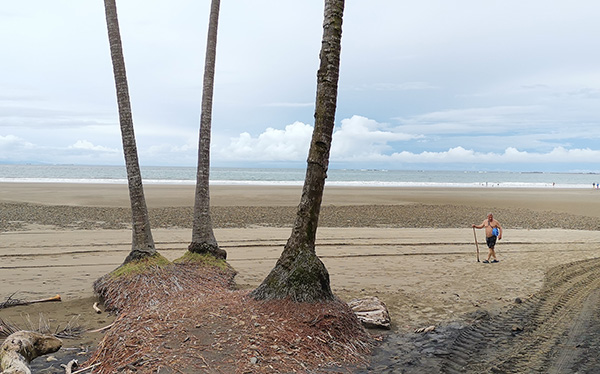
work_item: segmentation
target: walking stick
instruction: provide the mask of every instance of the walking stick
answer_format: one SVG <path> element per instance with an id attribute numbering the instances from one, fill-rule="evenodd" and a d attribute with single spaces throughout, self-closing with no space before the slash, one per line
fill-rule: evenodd
<path id="1" fill-rule="evenodd" d="M 473 227 L 474 236 L 475 240 L 476 247 L 477 249 L 477 262 L 480 262 L 479 254 L 479 250 L 478 243 L 476 235 L 475 227 Z"/>

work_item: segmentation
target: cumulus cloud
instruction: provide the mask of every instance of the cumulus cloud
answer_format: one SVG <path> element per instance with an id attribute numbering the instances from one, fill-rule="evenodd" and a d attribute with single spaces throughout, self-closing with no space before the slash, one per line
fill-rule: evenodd
<path id="1" fill-rule="evenodd" d="M 228 145 L 215 151 L 216 157 L 221 160 L 235 160 L 276 161 L 297 161 L 306 159 L 308 152 L 308 147 L 313 130 L 312 126 L 300 122 L 296 122 L 286 126 L 284 130 L 268 128 L 261 134 L 257 137 L 252 137 L 249 133 L 245 132 L 241 134 L 236 138 L 232 138 Z"/>
<path id="2" fill-rule="evenodd" d="M 0 150 L 8 151 L 18 149 L 31 149 L 33 146 L 33 144 L 19 137 L 12 135 L 8 135 L 4 136 L 0 135 Z"/>
<path id="3" fill-rule="evenodd" d="M 381 124 L 373 120 L 360 116 L 356 115 L 350 118 L 342 120 L 340 128 L 334 131 L 331 155 L 332 159 L 336 159 L 349 157 L 358 158 L 370 155 L 382 154 L 389 153 L 392 149 L 392 143 L 422 138 L 422 136 L 398 132 L 391 129 L 387 129 L 385 124 Z"/>
<path id="4" fill-rule="evenodd" d="M 122 151 L 118 149 L 109 148 L 104 146 L 96 145 L 86 140 L 78 140 L 78 141 L 68 147 L 68 148 L 73 149 L 80 150 L 84 150 L 96 152 L 121 153 L 120 152 Z"/>
<path id="5" fill-rule="evenodd" d="M 334 130 L 330 161 L 346 164 L 377 167 L 398 168 L 414 165 L 425 168 L 443 165 L 455 165 L 459 168 L 475 165 L 500 167 L 511 164 L 545 164 L 592 163 L 600 158 L 600 151 L 587 148 L 568 148 L 561 146 L 555 146 L 544 151 L 536 150 L 520 149 L 514 146 L 496 147 L 492 150 L 482 151 L 473 147 L 459 145 L 455 146 L 446 138 L 446 148 L 438 150 L 414 151 L 414 142 L 428 141 L 429 136 L 414 133 L 402 132 L 403 126 L 395 127 L 361 116 L 354 116 L 342 120 L 341 125 Z M 228 145 L 215 152 L 217 160 L 238 161 L 242 163 L 252 160 L 280 162 L 284 161 L 305 162 L 313 127 L 297 121 L 281 130 L 269 128 L 255 138 L 247 132 L 231 139 Z M 505 107 L 498 110 L 504 113 L 519 113 L 519 108 Z"/>
<path id="6" fill-rule="evenodd" d="M 238 137 L 230 139 L 230 143 L 224 147 L 216 147 L 216 159 L 227 160 L 287 161 L 304 161 L 308 153 L 313 126 L 299 122 L 295 122 L 282 130 L 271 128 L 266 129 L 263 133 L 255 137 L 246 132 L 242 133 Z M 350 157 L 369 157 L 373 155 L 389 153 L 393 150 L 391 144 L 397 142 L 420 138 L 422 136 L 402 133 L 389 129 L 385 125 L 361 116 L 355 116 L 351 118 L 342 120 L 342 125 L 334 130 L 331 154 L 331 158 L 335 160 Z"/>
<path id="7" fill-rule="evenodd" d="M 91 158 L 97 156 L 100 151 L 102 155 L 111 154 L 116 154 L 120 151 L 100 146 L 96 146 L 85 140 L 76 142 L 75 144 L 65 147 L 56 146 L 51 147 L 34 143 L 14 135 L 8 135 L 4 136 L 0 135 L 0 161 L 11 162 L 35 162 L 58 163 L 73 163 L 87 161 L 87 158 Z"/>
<path id="8" fill-rule="evenodd" d="M 313 130 L 313 126 L 299 122 L 295 122 L 282 130 L 269 128 L 256 137 L 246 132 L 230 140 L 229 144 L 223 147 L 215 146 L 215 159 L 230 161 L 234 160 L 245 161 L 251 160 L 262 161 L 305 161 L 308 151 Z M 389 129 L 386 125 L 361 116 L 355 116 L 351 118 L 342 120 L 340 127 L 334 130 L 331 154 L 331 160 L 340 160 L 350 158 L 358 158 L 365 159 L 383 154 L 390 154 L 393 150 L 392 143 L 418 139 L 422 136 L 398 132 L 393 129 Z"/>
<path id="9" fill-rule="evenodd" d="M 405 151 L 392 154 L 388 157 L 384 156 L 376 161 L 386 161 L 398 163 L 413 164 L 425 164 L 429 163 L 442 164 L 469 164 L 476 163 L 489 165 L 516 164 L 539 164 L 558 163 L 562 164 L 575 163 L 593 163 L 600 158 L 600 150 L 584 149 L 566 149 L 562 147 L 557 147 L 546 153 L 521 151 L 515 148 L 511 147 L 506 148 L 503 153 L 489 152 L 479 152 L 461 147 L 457 147 L 439 152 L 428 152 L 414 153 Z"/>
<path id="10" fill-rule="evenodd" d="M 36 151 L 36 146 L 30 142 L 17 136 L 8 134 L 10 135 L 0 135 L 0 162 L 18 162 L 28 160 L 30 156 L 30 154 Z"/>

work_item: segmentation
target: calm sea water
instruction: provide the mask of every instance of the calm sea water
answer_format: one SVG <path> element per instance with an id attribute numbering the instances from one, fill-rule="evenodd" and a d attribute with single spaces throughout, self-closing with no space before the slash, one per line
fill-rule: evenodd
<path id="1" fill-rule="evenodd" d="M 331 169 L 328 174 L 326 185 L 349 186 L 397 187 L 492 187 L 519 188 L 592 188 L 592 184 L 600 183 L 600 174 L 558 173 L 490 172 L 452 171 L 361 170 Z M 53 183 L 102 183 L 123 184 L 127 183 L 125 167 L 121 166 L 38 165 L 0 165 L 0 182 Z M 210 175 L 211 184 L 218 185 L 302 185 L 305 174 L 305 169 L 269 168 L 213 168 Z M 191 185 L 195 184 L 196 167 L 142 167 L 142 174 L 145 184 L 170 184 Z"/>

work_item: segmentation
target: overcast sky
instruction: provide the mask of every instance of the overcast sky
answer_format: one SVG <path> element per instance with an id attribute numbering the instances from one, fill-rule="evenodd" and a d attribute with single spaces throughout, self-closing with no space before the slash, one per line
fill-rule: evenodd
<path id="1" fill-rule="evenodd" d="M 331 168 L 436 169 L 542 171 L 600 171 L 600 0 L 501 0 L 411 1 L 385 0 L 347 0 L 344 18 L 338 104 L 331 157 Z M 102 1 L 25 0 L 4 3 L 0 9 L 0 162 L 123 165 L 115 91 Z M 319 51 L 322 33 L 323 0 L 225 0 L 221 3 L 212 129 L 212 166 L 254 167 L 275 166 L 304 167 L 312 130 Z M 196 166 L 204 55 L 210 1 L 174 0 L 117 0 L 140 163 L 144 165 Z"/>

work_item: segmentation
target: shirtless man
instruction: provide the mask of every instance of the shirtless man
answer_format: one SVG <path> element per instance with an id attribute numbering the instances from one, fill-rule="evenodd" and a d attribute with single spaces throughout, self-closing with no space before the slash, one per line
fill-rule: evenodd
<path id="1" fill-rule="evenodd" d="M 489 213 L 484 221 L 479 225 L 472 224 L 472 227 L 478 229 L 485 228 L 486 241 L 489 251 L 487 259 L 482 262 L 484 263 L 497 263 L 499 262 L 496 257 L 495 250 L 496 239 L 500 240 L 502 237 L 502 228 L 499 222 L 493 218 L 493 214 Z M 494 234 L 494 229 L 497 229 L 497 238 Z"/>

